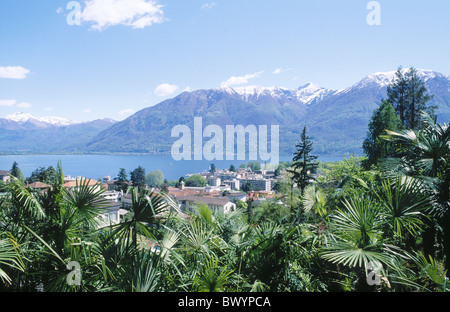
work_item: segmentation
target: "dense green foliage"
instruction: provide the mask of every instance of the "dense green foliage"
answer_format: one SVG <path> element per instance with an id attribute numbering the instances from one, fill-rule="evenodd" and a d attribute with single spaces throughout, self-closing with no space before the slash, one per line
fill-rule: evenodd
<path id="1" fill-rule="evenodd" d="M 205 187 L 207 182 L 205 178 L 199 175 L 194 175 L 184 180 L 185 186 L 192 187 Z"/>
<path id="2" fill-rule="evenodd" d="M 370 168 L 370 166 L 377 164 L 380 159 L 387 157 L 392 156 L 394 152 L 394 146 L 390 143 L 382 139 L 381 136 L 386 134 L 385 130 L 397 131 L 402 129 L 402 125 L 400 120 L 390 102 L 385 100 L 381 103 L 380 107 L 375 110 L 369 124 L 369 128 L 367 137 L 363 143 L 363 149 L 367 158 L 364 164 L 366 168 Z"/>
<path id="3" fill-rule="evenodd" d="M 449 178 L 449 126 L 435 123 L 430 119 L 427 127 L 419 132 L 408 131 L 390 134 L 386 139 L 398 141 L 398 157 L 368 172 L 361 166 L 362 158 L 353 157 L 334 163 L 320 163 L 317 169 L 316 181 L 305 188 L 302 196 L 300 190 L 292 187 L 292 175 L 284 174 L 278 189 L 278 197 L 255 206 L 243 203 L 232 213 L 224 214 L 210 210 L 206 205 L 200 205 L 195 213 L 183 216 L 172 199 L 161 194 L 130 188 L 132 206 L 120 224 L 105 224 L 99 216 L 105 211 L 105 202 L 101 196 L 102 190 L 88 187 L 82 180 L 78 188 L 67 190 L 62 187 L 62 167 L 57 168 L 53 188 L 41 193 L 27 190 L 16 177 L 8 186 L 9 197 L 1 198 L 0 223 L 0 277 L 3 290 L 16 291 L 178 291 L 390 291 L 444 291 L 446 283 L 448 244 L 438 245 L 430 254 L 424 234 L 431 229 L 438 240 L 448 236 Z M 73 279 L 73 261 L 80 265 L 80 280 Z M 301 209 L 300 218 L 292 213 L 291 206 Z"/>
<path id="4" fill-rule="evenodd" d="M 77 188 L 65 189 L 61 163 L 56 169 L 39 168 L 31 178 L 51 183 L 51 187 L 44 191 L 29 190 L 18 177 L 11 174 L 11 182 L 1 186 L 4 192 L 0 198 L 0 290 L 11 291 L 136 292 L 262 292 L 324 292 L 328 291 L 429 292 L 449 291 L 447 273 L 450 266 L 450 127 L 422 111 L 419 129 L 395 128 L 396 120 L 388 102 L 383 102 L 381 108 L 374 113 L 369 133 L 371 149 L 371 166 L 367 166 L 367 159 L 351 156 L 338 162 L 320 163 L 312 154 L 312 139 L 307 136 L 305 127 L 292 162 L 282 163 L 277 168 L 276 197 L 238 202 L 236 211 L 224 214 L 200 203 L 194 213 L 183 213 L 174 199 L 162 192 L 149 191 L 145 184 L 158 185 L 163 178 L 159 174 L 149 175 L 152 179 L 145 179 L 145 170 L 139 167 L 130 173 L 132 186 L 126 189 L 132 204 L 118 224 L 112 223 L 104 216 L 108 211 L 108 203 L 103 196 L 104 188 L 90 186 L 86 180 L 77 181 Z M 166 188 L 170 185 L 205 186 L 207 181 L 197 174 L 189 178 L 163 182 Z M 118 176 L 122 187 L 128 184 L 125 170 L 121 169 Z M 379 150 L 383 143 L 389 144 L 389 149 Z M 18 176 L 19 167 L 15 164 L 14 173 Z M 252 163 L 248 165 L 255 170 L 258 163 Z"/>
<path id="5" fill-rule="evenodd" d="M 160 170 L 155 170 L 146 175 L 146 179 L 147 185 L 150 187 L 159 187 L 163 185 L 164 183 L 164 176 L 162 171 Z"/>
<path id="6" fill-rule="evenodd" d="M 434 98 L 428 94 L 424 82 L 418 77 L 416 69 L 411 68 L 406 72 L 404 72 L 401 66 L 397 71 L 394 79 L 388 87 L 387 90 L 388 101 L 392 104 L 398 115 L 402 124 L 405 128 L 417 130 L 422 126 L 421 117 L 421 112 L 424 111 L 432 115 L 437 107 L 427 105 Z"/>
<path id="7" fill-rule="evenodd" d="M 130 182 L 131 180 L 133 186 L 137 188 L 145 188 L 146 186 L 146 172 L 144 168 L 140 166 L 137 167 L 137 168 L 130 172 Z"/>

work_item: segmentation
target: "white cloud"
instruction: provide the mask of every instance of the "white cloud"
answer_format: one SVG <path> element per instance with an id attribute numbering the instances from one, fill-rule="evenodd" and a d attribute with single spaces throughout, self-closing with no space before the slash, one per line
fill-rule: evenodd
<path id="1" fill-rule="evenodd" d="M 289 71 L 292 69 L 290 68 L 278 68 L 274 70 L 273 73 L 274 74 L 281 74 L 283 72 Z"/>
<path id="2" fill-rule="evenodd" d="M 190 92 L 191 90 L 191 89 L 189 86 L 185 88 L 182 92 Z"/>
<path id="3" fill-rule="evenodd" d="M 0 107 L 11 107 L 15 105 L 16 104 L 16 100 L 0 100 Z"/>
<path id="4" fill-rule="evenodd" d="M 126 109 L 119 112 L 119 115 L 124 116 L 133 114 L 135 111 L 134 109 L 130 108 L 128 109 Z"/>
<path id="5" fill-rule="evenodd" d="M 241 85 L 246 84 L 248 83 L 250 79 L 252 79 L 259 78 L 264 72 L 265 71 L 261 71 L 253 74 L 249 74 L 242 76 L 233 76 L 228 79 L 228 80 L 221 83 L 221 87 L 225 87 Z"/>
<path id="6" fill-rule="evenodd" d="M 154 92 L 157 96 L 161 96 L 161 97 L 170 95 L 174 93 L 178 90 L 178 86 L 176 85 L 164 84 L 160 84 L 155 88 Z"/>
<path id="7" fill-rule="evenodd" d="M 30 108 L 32 105 L 30 103 L 22 102 L 18 104 L 17 107 L 22 108 Z"/>
<path id="8" fill-rule="evenodd" d="M 0 78 L 17 79 L 25 79 L 27 75 L 31 72 L 27 69 L 21 66 L 8 66 L 6 67 L 0 67 Z"/>
<path id="9" fill-rule="evenodd" d="M 81 112 L 84 113 L 91 113 L 91 109 L 85 109 Z"/>
<path id="10" fill-rule="evenodd" d="M 209 2 L 211 3 L 206 3 L 202 4 L 201 8 L 204 9 L 210 9 L 217 5 L 217 3 L 215 2 Z"/>
<path id="11" fill-rule="evenodd" d="M 278 68 L 272 72 L 274 73 L 272 74 L 280 74 L 282 72 L 282 68 Z"/>
<path id="12" fill-rule="evenodd" d="M 158 4 L 154 1 L 148 0 L 85 0 L 85 6 L 80 15 L 81 21 L 93 24 L 90 28 L 97 30 L 102 30 L 111 26 L 120 25 L 129 26 L 136 29 L 141 29 L 156 23 L 161 23 L 166 21 L 162 8 L 163 6 Z"/>
<path id="13" fill-rule="evenodd" d="M 18 101 L 9 99 L 7 100 L 0 100 L 0 107 L 11 107 L 15 106 L 19 108 L 30 108 L 32 105 L 29 103 L 25 102 L 21 102 L 17 104 L 17 102 Z"/>

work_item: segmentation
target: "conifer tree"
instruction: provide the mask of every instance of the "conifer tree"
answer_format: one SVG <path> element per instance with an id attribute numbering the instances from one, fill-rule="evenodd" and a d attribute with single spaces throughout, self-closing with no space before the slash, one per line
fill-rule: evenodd
<path id="1" fill-rule="evenodd" d="M 18 164 L 15 160 L 14 162 L 11 169 L 11 175 L 17 178 L 20 182 L 24 183 L 25 181 L 25 180 L 24 176 Z"/>
<path id="2" fill-rule="evenodd" d="M 415 130 L 420 129 L 422 125 L 421 116 L 423 110 L 431 115 L 434 115 L 435 106 L 427 106 L 428 102 L 434 97 L 428 94 L 427 95 L 427 90 L 423 81 L 417 76 L 417 70 L 411 67 L 407 72 L 400 66 L 395 75 L 394 79 L 388 87 L 387 92 L 389 102 L 391 102 L 401 121 L 403 126 L 408 129 Z"/>
<path id="3" fill-rule="evenodd" d="M 144 168 L 140 166 L 137 167 L 139 168 L 137 168 L 131 172 L 130 173 L 130 178 L 132 183 L 134 187 L 142 189 L 146 187 L 146 173 Z"/>
<path id="4" fill-rule="evenodd" d="M 377 164 L 379 159 L 393 155 L 394 151 L 393 143 L 388 142 L 379 136 L 387 134 L 385 130 L 395 131 L 399 131 L 402 127 L 400 119 L 397 115 L 393 107 L 389 101 L 383 100 L 381 104 L 374 112 L 370 121 L 367 137 L 363 143 L 363 148 L 364 152 L 367 157 L 363 164 L 366 169 L 369 169 L 371 165 Z"/>
<path id="5" fill-rule="evenodd" d="M 311 155 L 312 149 L 313 144 L 311 138 L 307 134 L 307 129 L 305 125 L 301 135 L 300 142 L 296 146 L 296 153 L 295 151 L 292 166 L 294 168 L 287 171 L 293 174 L 293 181 L 296 183 L 300 190 L 302 195 L 303 195 L 305 189 L 311 182 L 315 180 L 312 175 L 319 165 L 314 161 L 319 157 Z"/>

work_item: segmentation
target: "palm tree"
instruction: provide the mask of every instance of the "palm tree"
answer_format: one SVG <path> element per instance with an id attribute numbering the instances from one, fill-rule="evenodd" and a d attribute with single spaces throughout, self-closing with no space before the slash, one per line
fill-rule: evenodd
<path id="1" fill-rule="evenodd" d="M 129 212 L 125 217 L 124 221 L 116 225 L 112 226 L 113 230 L 111 236 L 112 237 L 118 236 L 123 242 L 132 241 L 134 249 L 137 249 L 139 239 L 137 234 L 142 234 L 144 238 L 156 239 L 155 229 L 157 228 L 158 223 L 170 217 L 173 212 L 179 213 L 178 205 L 168 196 L 146 190 L 142 190 L 142 192 L 138 189 L 131 187 L 128 191 L 128 193 L 131 197 L 132 204 Z"/>
<path id="2" fill-rule="evenodd" d="M 425 227 L 424 221 L 427 217 L 425 212 L 431 208 L 432 203 L 426 193 L 423 192 L 423 184 L 421 180 L 410 177 L 398 177 L 393 184 L 390 180 L 384 181 L 375 194 L 381 205 L 381 212 L 390 228 L 391 232 L 398 237 L 401 238 L 408 234 L 413 237 Z"/>
<path id="3" fill-rule="evenodd" d="M 322 257 L 330 262 L 350 268 L 357 268 L 357 273 L 356 290 L 365 290 L 370 289 L 366 281 L 367 277 L 366 269 L 369 264 L 374 263 L 381 263 L 382 265 L 389 266 L 392 258 L 395 257 L 384 240 L 383 230 L 383 219 L 379 208 L 375 202 L 369 198 L 363 195 L 359 195 L 344 201 L 344 209 L 338 209 L 335 214 L 331 216 L 331 225 L 337 240 L 322 249 Z"/>
<path id="4" fill-rule="evenodd" d="M 433 200 L 433 209 L 429 212 L 435 217 L 427 223 L 428 227 L 424 234 L 424 246 L 426 254 L 434 256 L 435 252 L 434 246 L 439 227 L 442 228 L 442 239 L 443 251 L 446 258 L 446 268 L 450 268 L 450 128 L 448 124 L 437 124 L 435 120 L 425 113 L 422 113 L 424 128 L 418 131 L 408 130 L 397 132 L 387 131 L 386 140 L 394 142 L 399 146 L 398 155 L 396 160 L 390 160 L 385 163 L 385 169 L 390 170 L 393 175 L 398 174 L 405 174 L 419 178 L 424 182 L 424 190 Z"/>
<path id="5" fill-rule="evenodd" d="M 304 193 L 302 197 L 302 206 L 305 212 L 306 213 L 313 212 L 321 217 L 325 217 L 327 213 L 326 205 L 327 203 L 327 199 L 325 193 L 319 188 L 315 185 L 311 185 L 306 187 Z"/>
<path id="6" fill-rule="evenodd" d="M 10 235 L 0 235 L 1 240 L 0 241 L 0 280 L 4 283 L 11 284 L 11 280 L 6 271 L 1 267 L 4 266 L 17 270 L 22 271 L 24 270 L 24 266 L 21 254 L 20 248 L 15 241 L 13 237 L 9 234 Z"/>

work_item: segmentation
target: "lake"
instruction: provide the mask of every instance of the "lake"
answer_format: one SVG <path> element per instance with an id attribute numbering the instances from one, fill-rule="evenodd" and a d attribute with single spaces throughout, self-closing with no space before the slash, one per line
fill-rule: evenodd
<path id="1" fill-rule="evenodd" d="M 62 160 L 64 175 L 74 177 L 81 176 L 97 180 L 107 176 L 116 177 L 120 168 L 125 168 L 128 173 L 141 165 L 148 173 L 154 170 L 161 170 L 167 180 L 177 180 L 182 176 L 192 173 L 197 173 L 208 171 L 210 164 L 214 163 L 217 169 L 228 169 L 232 163 L 237 169 L 240 164 L 249 162 L 248 160 L 244 161 L 237 160 L 231 161 L 209 161 L 205 160 L 199 161 L 174 161 L 171 155 L 0 155 L 0 170 L 10 170 L 14 161 L 17 162 L 25 177 L 29 177 L 36 168 L 43 167 L 47 167 L 52 166 L 56 168 L 59 160 Z M 325 161 L 334 161 L 341 160 L 343 157 L 331 156 L 320 156 L 318 160 Z M 280 161 L 288 161 L 292 160 L 292 156 L 280 156 Z"/>

